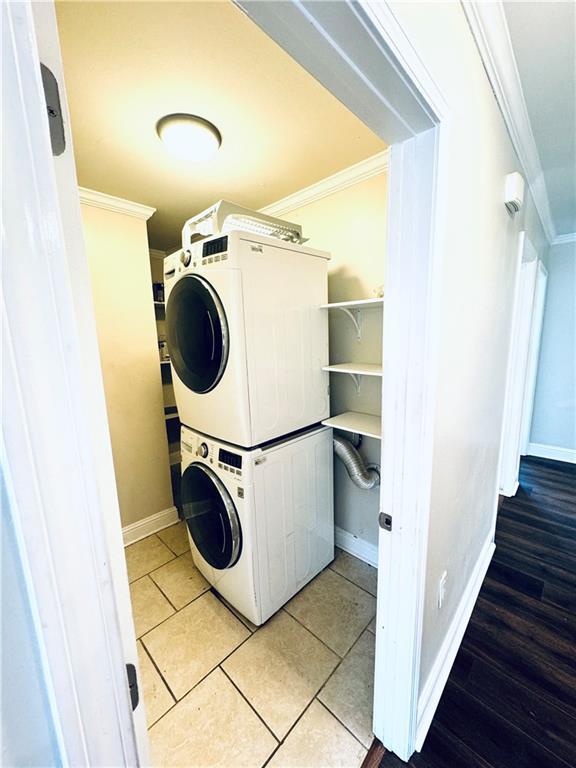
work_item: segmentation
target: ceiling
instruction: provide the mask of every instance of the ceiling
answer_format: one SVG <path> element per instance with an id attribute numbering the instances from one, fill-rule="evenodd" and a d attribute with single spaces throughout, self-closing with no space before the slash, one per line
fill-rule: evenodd
<path id="1" fill-rule="evenodd" d="M 155 207 L 158 212 L 148 221 L 150 246 L 164 251 L 178 245 L 183 221 L 222 197 L 251 208 L 260 208 L 385 149 L 385 144 L 230 2 L 61 2 L 56 5 L 79 185 Z M 187 165 L 172 158 L 155 134 L 155 124 L 162 115 L 185 111 L 205 117 L 217 125 L 224 139 L 217 156 L 208 162 Z"/>
<path id="2" fill-rule="evenodd" d="M 543 2 L 504 2 L 504 9 L 530 121 L 542 168 L 553 221 L 557 236 L 576 232 L 576 21 L 575 4 L 571 2 Z"/>

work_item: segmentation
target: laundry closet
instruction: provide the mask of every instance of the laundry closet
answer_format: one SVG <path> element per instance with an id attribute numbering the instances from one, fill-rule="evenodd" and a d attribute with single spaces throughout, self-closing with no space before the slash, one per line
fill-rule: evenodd
<path id="1" fill-rule="evenodd" d="M 197 765 L 209 749 L 228 765 L 288 765 L 295 753 L 307 760 L 307 733 L 321 733 L 318 749 L 336 741 L 351 765 L 360 765 L 371 743 L 371 700 L 373 696 L 382 386 L 382 343 L 387 190 L 387 147 L 231 4 L 59 4 L 57 8 L 91 274 L 139 657 L 141 683 L 154 765 Z M 206 49 L 211 38 L 239 51 L 229 61 L 228 82 L 255 79 L 262 68 L 259 56 L 270 63 L 263 85 L 316 101 L 325 120 L 310 139 L 306 126 L 293 126 L 301 145 L 291 146 L 289 162 L 277 153 L 267 109 L 259 105 L 245 159 L 239 151 L 225 168 L 218 157 L 183 170 L 165 151 L 152 123 L 153 157 L 130 142 L 130 130 L 119 124 L 117 139 L 95 143 L 86 93 L 93 78 L 97 103 L 115 70 L 121 83 L 110 96 L 118 109 L 131 81 L 148 97 L 134 96 L 141 125 L 144 113 L 191 112 L 217 123 L 224 153 L 232 140 L 234 110 L 217 108 L 227 98 L 239 115 L 257 108 L 234 96 L 234 88 L 204 60 L 195 73 L 210 84 L 189 103 L 170 78 L 183 64 L 169 61 L 188 14 L 189 28 L 201 30 Z M 323 152 L 317 138 L 337 130 L 342 151 Z M 104 152 L 117 142 L 123 149 L 121 174 Z M 145 104 L 165 82 L 167 90 L 156 109 Z M 117 48 L 119 28 L 128 31 L 125 51 Z M 146 71 L 147 56 L 157 65 Z"/>

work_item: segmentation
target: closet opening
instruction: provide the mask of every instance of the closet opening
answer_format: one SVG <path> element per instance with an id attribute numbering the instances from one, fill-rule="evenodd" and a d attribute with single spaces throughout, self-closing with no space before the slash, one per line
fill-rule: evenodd
<path id="1" fill-rule="evenodd" d="M 117 485 L 120 520 L 125 545 L 126 571 L 117 570 L 118 590 L 130 591 L 133 644 L 137 650 L 141 706 L 133 712 L 139 741 L 148 739 L 153 766 L 201 765 L 203 756 L 216 754 L 224 765 L 288 765 L 334 751 L 360 767 L 372 742 L 379 532 L 386 523 L 380 514 L 383 352 L 389 155 L 387 144 L 232 3 L 60 3 L 56 8 Z M 300 428 L 269 437 L 265 415 L 245 433 L 261 438 L 233 438 L 239 403 L 250 371 L 229 379 L 240 331 L 234 312 L 238 297 L 270 318 L 289 290 L 308 301 L 308 329 L 300 337 L 304 352 L 324 326 L 328 349 L 310 353 L 308 365 L 325 383 L 327 412 Z M 234 260 L 231 243 L 198 257 L 210 272 L 185 275 L 184 223 L 222 199 L 298 227 L 304 243 L 267 243 L 278 272 L 254 263 L 268 277 L 248 291 L 249 279 Z M 211 159 L 194 163 L 167 152 L 154 127 L 159 119 L 174 112 L 200 115 L 216 125 L 223 142 Z M 231 568 L 250 567 L 268 576 L 252 584 L 264 605 L 274 605 L 294 570 L 306 574 L 310 541 L 321 540 L 331 553 L 321 569 L 260 624 L 252 619 L 237 583 L 227 586 Z M 263 320 L 261 328 L 242 328 L 248 346 L 245 358 L 267 366 L 295 352 L 284 338 L 285 327 Z M 213 395 L 226 382 L 230 416 L 220 405 L 211 428 L 207 409 L 182 411 L 179 386 L 201 397 Z M 290 270 L 304 251 L 314 263 L 302 262 L 300 282 Z M 301 409 L 311 408 L 311 389 L 302 386 Z M 321 507 L 332 515 L 318 526 L 311 516 Z M 284 397 L 293 398 L 302 381 L 294 376 Z M 316 293 L 310 287 L 324 269 L 324 290 Z M 310 504 L 328 486 L 331 503 Z M 266 564 L 261 556 L 255 542 L 268 545 Z M 280 556 L 288 564 L 284 572 L 272 566 Z M 301 531 L 323 530 L 312 539 Z M 198 568 L 198 552 L 208 566 Z"/>

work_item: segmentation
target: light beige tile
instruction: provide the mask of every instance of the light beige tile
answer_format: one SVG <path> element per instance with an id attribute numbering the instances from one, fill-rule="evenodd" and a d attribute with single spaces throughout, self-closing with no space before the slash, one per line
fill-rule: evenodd
<path id="1" fill-rule="evenodd" d="M 155 534 L 125 548 L 125 552 L 129 581 L 131 582 L 145 575 L 174 558 L 173 552 L 161 542 Z"/>
<path id="2" fill-rule="evenodd" d="M 376 596 L 377 592 L 377 569 L 346 552 L 339 550 L 337 556 L 330 566 L 335 571 L 354 583 L 358 586 Z"/>
<path id="3" fill-rule="evenodd" d="M 173 553 L 178 556 L 190 551 L 190 546 L 185 522 L 181 521 L 176 524 L 162 530 L 157 533 L 158 537 L 162 540 L 165 545 L 168 546 Z"/>
<path id="4" fill-rule="evenodd" d="M 138 651 L 140 684 L 139 687 L 140 693 L 143 698 L 146 710 L 148 728 L 154 723 L 174 704 L 174 700 L 143 647 L 139 640 L 137 644 Z"/>
<path id="5" fill-rule="evenodd" d="M 261 768 L 278 743 L 220 669 L 213 672 L 176 705 L 166 716 L 150 729 L 152 764 L 158 768 Z"/>
<path id="6" fill-rule="evenodd" d="M 251 622 L 251 621 L 242 615 L 239 611 L 220 595 L 218 595 L 218 599 L 244 624 L 251 632 L 255 632 L 259 627 Z"/>
<path id="7" fill-rule="evenodd" d="M 284 611 L 280 611 L 224 662 L 222 667 L 278 738 L 282 739 L 308 705 L 339 662 L 339 658 Z"/>
<path id="8" fill-rule="evenodd" d="M 376 612 L 376 602 L 375 598 L 331 570 L 326 569 L 289 602 L 285 607 L 287 611 L 338 654 L 343 657 L 358 638 Z"/>
<path id="9" fill-rule="evenodd" d="M 181 698 L 250 635 L 249 630 L 240 623 L 209 591 L 178 612 L 160 626 L 143 637 L 143 642 L 176 698 Z"/>
<path id="10" fill-rule="evenodd" d="M 374 634 L 376 633 L 376 616 L 375 616 L 368 626 L 368 630 Z"/>
<path id="11" fill-rule="evenodd" d="M 345 727 L 315 699 L 268 764 L 269 768 L 360 768 L 368 751 L 344 728 Z"/>
<path id="12" fill-rule="evenodd" d="M 354 645 L 318 696 L 320 700 L 368 749 L 373 741 L 372 724 L 374 678 L 375 636 L 366 630 Z"/>
<path id="13" fill-rule="evenodd" d="M 130 584 L 130 592 L 134 624 L 137 638 L 158 625 L 174 613 L 174 609 L 157 587 L 151 580 L 149 576 L 145 576 Z"/>
<path id="14" fill-rule="evenodd" d="M 173 560 L 151 573 L 150 577 L 167 597 L 177 610 L 182 608 L 208 589 L 210 585 L 195 566 L 190 551 Z"/>

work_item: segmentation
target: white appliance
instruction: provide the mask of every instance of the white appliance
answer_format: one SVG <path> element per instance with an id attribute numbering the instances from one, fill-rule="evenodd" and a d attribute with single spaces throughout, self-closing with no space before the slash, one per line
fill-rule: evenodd
<path id="1" fill-rule="evenodd" d="M 325 427 L 316 427 L 285 440 L 274 442 L 262 448 L 243 450 L 182 426 L 181 439 L 182 462 L 181 499 L 195 564 L 214 588 L 233 606 L 256 625 L 262 624 L 334 558 L 332 429 Z"/>
<path id="2" fill-rule="evenodd" d="M 321 369 L 328 364 L 328 340 L 327 313 L 319 308 L 327 302 L 327 266 L 329 254 L 275 238 L 231 230 L 227 235 L 209 237 L 167 257 L 164 266 L 166 301 L 166 333 L 172 368 L 175 395 L 180 421 L 204 433 L 237 445 L 251 447 L 316 423 L 329 416 L 328 374 Z"/>

